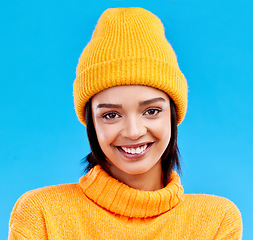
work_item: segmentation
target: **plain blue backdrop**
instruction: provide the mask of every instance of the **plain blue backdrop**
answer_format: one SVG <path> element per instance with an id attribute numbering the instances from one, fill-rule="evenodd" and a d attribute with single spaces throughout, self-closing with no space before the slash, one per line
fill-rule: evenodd
<path id="1" fill-rule="evenodd" d="M 244 225 L 244 240 L 253 239 L 253 198 L 252 187 L 253 149 L 252 132 L 253 112 L 252 108 L 253 100 L 253 58 L 252 38 L 253 34 L 253 1 L 217 0 L 208 1 L 194 0 L 116 1 L 46 0 L 42 1 L 26 0 L 21 1 L 14 0 L 1 2 L 0 13 L 1 34 L 0 41 L 1 61 L 0 110 L 0 189 L 0 239 L 7 239 L 10 213 L 17 199 L 27 191 L 48 185 L 77 182 L 82 173 L 83 167 L 80 160 L 90 151 L 84 126 L 80 124 L 75 114 L 73 100 L 73 84 L 75 77 L 75 71 L 79 56 L 90 38 L 99 17 L 105 9 L 113 7 L 125 7 L 136 6 L 145 8 L 158 16 L 164 24 L 166 36 L 177 54 L 179 65 L 188 80 L 189 90 L 189 103 L 186 118 L 179 128 L 179 146 L 182 157 L 182 182 L 186 193 L 207 193 L 226 197 L 233 201 L 241 211 Z"/>

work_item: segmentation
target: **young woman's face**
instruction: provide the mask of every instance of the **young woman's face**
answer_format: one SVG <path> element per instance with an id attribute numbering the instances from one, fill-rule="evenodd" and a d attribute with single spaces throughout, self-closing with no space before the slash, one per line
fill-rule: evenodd
<path id="1" fill-rule="evenodd" d="M 92 99 L 92 116 L 99 144 L 106 157 L 109 162 L 109 170 L 116 175 L 123 172 L 129 174 L 142 174 L 154 169 L 159 169 L 159 174 L 161 174 L 161 157 L 168 145 L 171 137 L 171 114 L 169 97 L 162 91 L 151 87 L 141 86 L 135 86 L 118 86 L 107 89 L 95 95 Z"/>

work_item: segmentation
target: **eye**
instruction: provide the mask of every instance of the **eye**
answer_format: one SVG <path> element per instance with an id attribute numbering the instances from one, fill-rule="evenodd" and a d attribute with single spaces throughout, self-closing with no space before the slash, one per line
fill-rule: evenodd
<path id="1" fill-rule="evenodd" d="M 155 116 L 159 114 L 162 110 L 157 108 L 149 108 L 151 109 L 147 109 L 144 113 L 144 115 L 153 116 Z"/>
<path id="2" fill-rule="evenodd" d="M 115 112 L 108 112 L 110 113 L 103 114 L 102 118 L 106 120 L 110 120 L 115 119 L 120 117 L 119 114 L 118 114 Z"/>

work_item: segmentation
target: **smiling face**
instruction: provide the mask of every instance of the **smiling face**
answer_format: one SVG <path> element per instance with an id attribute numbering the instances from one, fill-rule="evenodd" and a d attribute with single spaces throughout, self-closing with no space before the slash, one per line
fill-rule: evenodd
<path id="1" fill-rule="evenodd" d="M 144 174 L 153 171 L 152 175 L 157 174 L 161 176 L 162 172 L 161 167 L 161 157 L 168 145 L 171 137 L 171 118 L 170 101 L 168 95 L 162 91 L 151 87 L 143 86 L 135 86 L 117 86 L 104 90 L 97 94 L 92 99 L 92 116 L 99 144 L 109 163 L 109 168 L 111 175 L 117 178 L 123 174 L 124 176 L 131 175 Z"/>

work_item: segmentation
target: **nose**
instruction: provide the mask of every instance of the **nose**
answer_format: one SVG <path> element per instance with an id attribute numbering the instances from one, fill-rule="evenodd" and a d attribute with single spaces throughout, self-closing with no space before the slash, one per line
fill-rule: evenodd
<path id="1" fill-rule="evenodd" d="M 147 129 L 146 127 L 140 118 L 141 117 L 136 116 L 132 116 L 132 117 L 127 118 L 125 122 L 124 123 L 124 127 L 121 133 L 123 137 L 129 138 L 133 140 L 139 139 L 140 137 L 145 135 L 147 133 Z"/>

